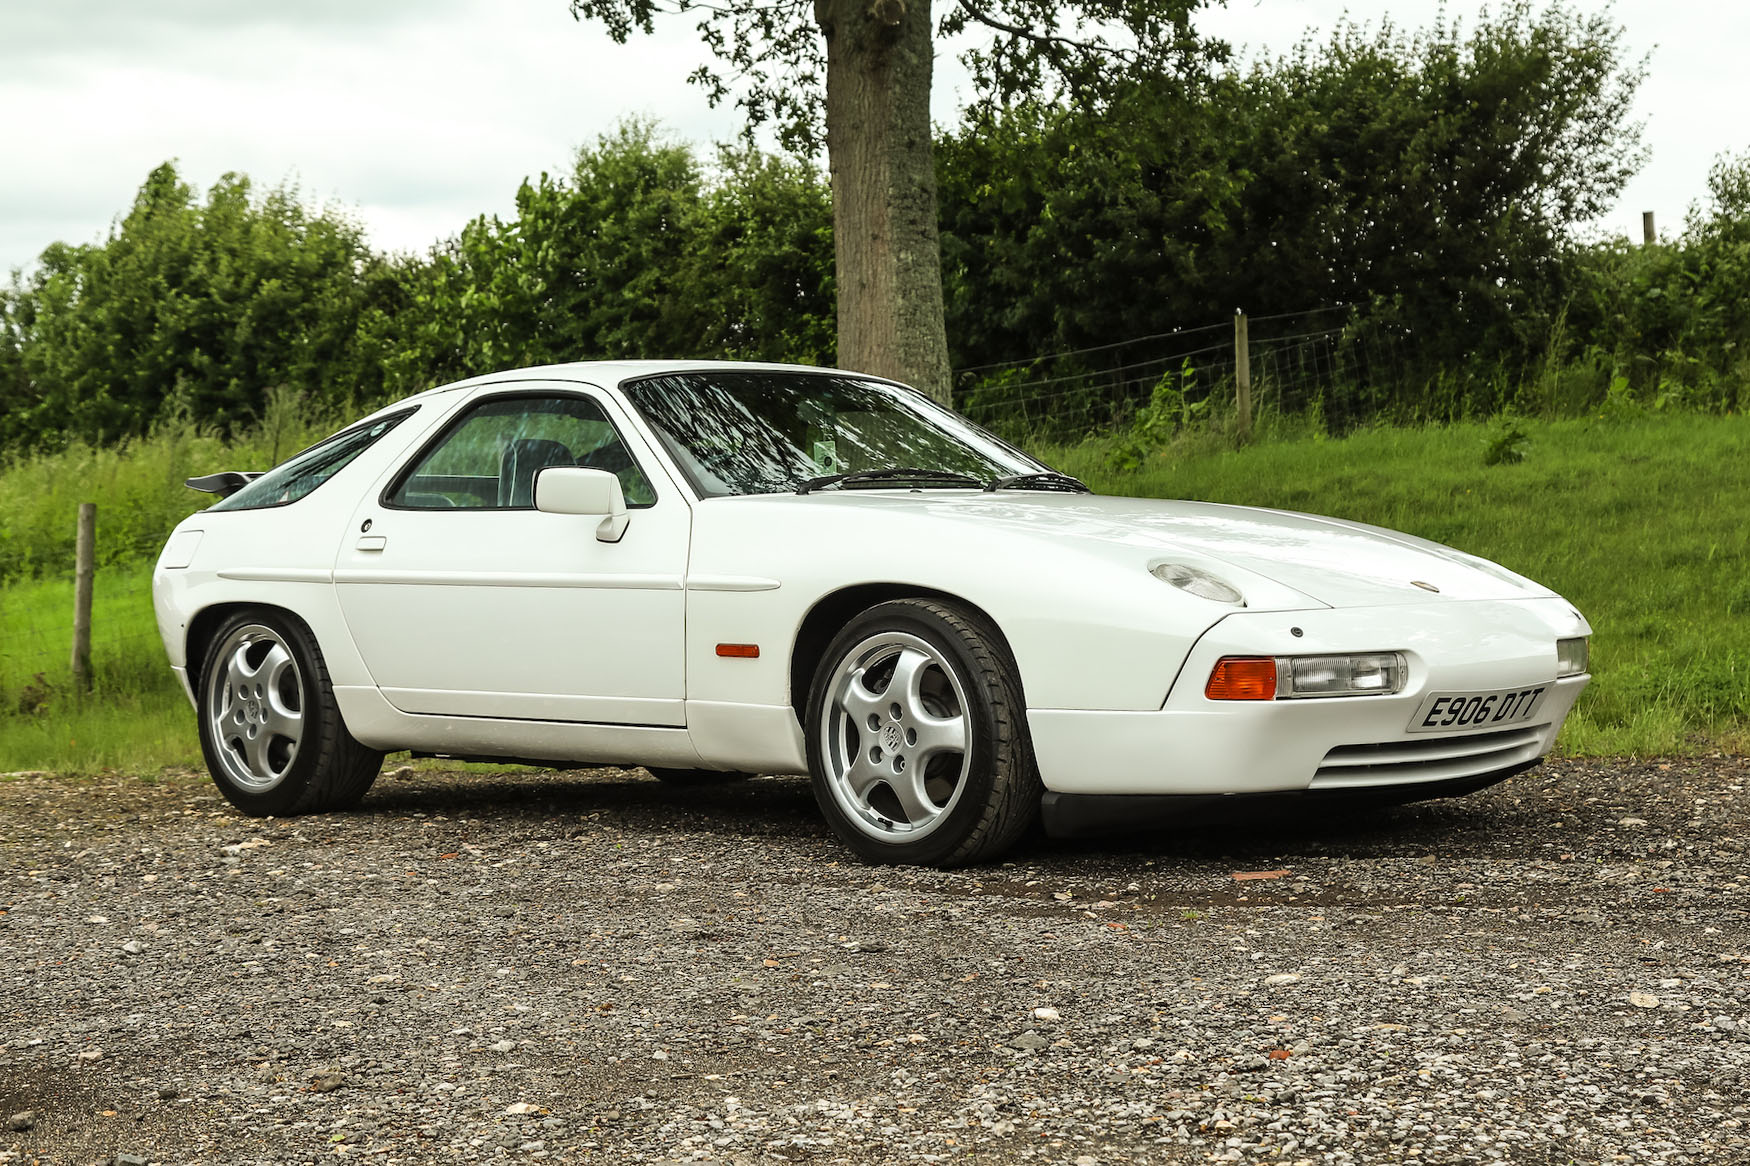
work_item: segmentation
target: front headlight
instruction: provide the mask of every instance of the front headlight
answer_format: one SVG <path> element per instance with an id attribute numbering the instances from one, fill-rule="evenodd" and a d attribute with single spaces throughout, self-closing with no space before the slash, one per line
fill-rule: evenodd
<path id="1" fill-rule="evenodd" d="M 1281 697 L 1346 696 L 1393 694 L 1404 688 L 1407 669 L 1404 655 L 1394 652 L 1347 655 L 1290 657 L 1286 661 L 1288 666 L 1286 691 L 1278 692 Z"/>
<path id="2" fill-rule="evenodd" d="M 1160 563 L 1152 566 L 1149 571 L 1157 578 L 1191 594 L 1209 600 L 1245 607 L 1244 596 L 1238 589 L 1217 576 L 1199 568 L 1177 563 Z"/>
<path id="3" fill-rule="evenodd" d="M 1408 676 L 1407 658 L 1400 652 L 1376 652 L 1344 655 L 1264 657 L 1224 657 L 1217 662 L 1205 686 L 1205 696 L 1212 700 L 1256 700 L 1391 695 L 1404 690 Z"/>
<path id="4" fill-rule="evenodd" d="M 1587 673 L 1589 669 L 1589 637 L 1562 638 L 1557 641 L 1558 677 L 1568 677 Z"/>

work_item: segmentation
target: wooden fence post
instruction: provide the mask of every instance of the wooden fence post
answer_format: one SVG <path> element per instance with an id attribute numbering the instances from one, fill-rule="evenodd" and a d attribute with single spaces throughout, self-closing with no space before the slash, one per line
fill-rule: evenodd
<path id="1" fill-rule="evenodd" d="M 1249 440 L 1252 417 L 1248 327 L 1247 318 L 1243 310 L 1236 310 L 1234 322 L 1235 378 L 1238 429 L 1241 440 Z"/>
<path id="2" fill-rule="evenodd" d="M 71 665 L 73 681 L 79 691 L 89 691 L 91 686 L 91 616 L 94 570 L 96 505 L 87 501 L 79 505 L 77 527 L 74 601 L 75 605 Z"/>
<path id="3" fill-rule="evenodd" d="M 1643 216 L 1643 243 L 1647 246 L 1653 245 L 1657 242 L 1654 211 L 1644 211 Z"/>

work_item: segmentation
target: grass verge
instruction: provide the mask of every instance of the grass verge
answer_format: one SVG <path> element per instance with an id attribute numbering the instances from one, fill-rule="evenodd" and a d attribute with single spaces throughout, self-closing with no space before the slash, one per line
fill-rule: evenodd
<path id="1" fill-rule="evenodd" d="M 0 588 L 0 772 L 36 769 L 85 772 L 108 768 L 142 771 L 200 762 L 192 712 L 169 668 L 157 633 L 150 597 L 150 566 L 100 568 L 94 579 L 92 626 L 92 688 L 83 693 L 73 684 L 71 672 L 72 581 L 64 579 L 28 580 Z"/>
<path id="2" fill-rule="evenodd" d="M 1750 499 L 1750 417 L 1649 413 L 1609 418 L 1520 423 L 1522 461 L 1484 464 L 1485 450 L 1501 444 L 1501 427 L 1479 424 L 1363 431 L 1341 439 L 1305 437 L 1232 449 L 1206 434 L 1148 453 L 1134 470 L 1111 469 L 1117 437 L 1043 451 L 1048 460 L 1109 493 L 1204 499 L 1312 511 L 1408 531 L 1490 558 L 1562 592 L 1593 621 L 1594 681 L 1564 730 L 1560 748 L 1567 753 L 1649 755 L 1750 749 Z M 146 562 L 104 566 L 97 574 L 93 623 L 95 687 L 77 694 L 68 672 L 73 585 L 63 579 L 17 581 L 0 588 L 0 772 L 30 769 L 88 772 L 109 767 L 141 772 L 200 763 L 193 716 L 165 663 L 152 615 Z"/>

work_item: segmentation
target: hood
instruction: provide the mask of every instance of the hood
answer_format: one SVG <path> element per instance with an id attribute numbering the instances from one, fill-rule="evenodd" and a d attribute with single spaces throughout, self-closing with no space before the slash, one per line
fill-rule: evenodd
<path id="1" fill-rule="evenodd" d="M 1221 573 L 1219 564 L 1264 577 L 1332 607 L 1345 607 L 1532 598 L 1552 592 L 1489 561 L 1417 537 L 1349 521 L 1285 511 L 1207 503 L 1091 495 L 1004 492 L 992 494 L 958 490 L 854 491 L 813 494 L 793 503 L 903 512 L 990 529 L 1003 527 L 1026 538 L 1127 555 L 1151 562 L 1182 561 Z M 1229 577 L 1244 590 L 1244 578 Z"/>

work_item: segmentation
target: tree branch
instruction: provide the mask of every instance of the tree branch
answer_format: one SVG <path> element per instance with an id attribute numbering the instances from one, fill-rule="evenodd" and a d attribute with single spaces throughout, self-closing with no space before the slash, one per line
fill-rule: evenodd
<path id="1" fill-rule="evenodd" d="M 957 4 L 972 20 L 994 30 L 1025 39 L 1042 46 L 1054 46 L 1086 53 L 1109 55 L 1127 60 L 1135 58 L 1134 52 L 1112 46 L 1097 38 L 1091 41 L 1083 41 L 1057 34 L 1041 33 L 1001 19 L 984 9 L 972 0 L 956 0 Z"/>

